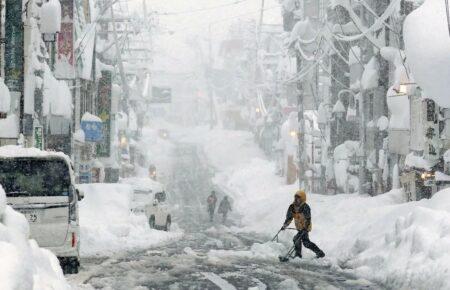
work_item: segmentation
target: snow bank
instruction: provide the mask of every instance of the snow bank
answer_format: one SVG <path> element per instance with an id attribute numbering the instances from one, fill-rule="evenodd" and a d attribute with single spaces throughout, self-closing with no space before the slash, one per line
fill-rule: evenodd
<path id="1" fill-rule="evenodd" d="M 3 78 L 0 77 L 0 112 L 9 112 L 10 110 L 10 103 L 11 99 L 9 90 L 8 88 L 5 84 Z"/>
<path id="2" fill-rule="evenodd" d="M 0 138 L 18 138 L 19 134 L 19 118 L 14 114 L 8 114 L 6 119 L 0 119 Z"/>
<path id="3" fill-rule="evenodd" d="M 181 232 L 166 232 L 151 230 L 148 225 L 145 215 L 138 215 L 131 212 L 131 204 L 133 196 L 133 192 L 130 185 L 122 184 L 83 184 L 78 187 L 85 192 L 85 197 L 80 203 L 81 253 L 84 256 L 109 256 L 120 250 L 142 249 L 175 239 L 181 236 Z"/>
<path id="4" fill-rule="evenodd" d="M 10 207 L 6 205 L 6 201 L 5 192 L 0 185 L 0 285 L 0 289 L 4 290 L 27 289 L 41 290 L 52 289 L 71 289 L 66 282 L 57 259 L 52 253 L 47 250 L 40 248 L 34 240 L 28 240 L 29 232 L 29 226 L 24 216 L 16 212 Z"/>
<path id="5" fill-rule="evenodd" d="M 312 208 L 313 228 L 310 236 L 327 254 L 327 261 L 346 270 L 368 279 L 381 283 L 392 289 L 450 289 L 450 280 L 448 276 L 450 268 L 450 189 L 437 193 L 432 199 L 418 202 L 404 203 L 404 195 L 400 189 L 375 197 L 346 194 L 331 196 L 308 194 L 308 202 Z M 207 155 L 218 170 L 214 182 L 233 198 L 236 210 L 242 217 L 242 227 L 232 229 L 236 231 L 249 231 L 267 234 L 268 240 L 278 231 L 284 221 L 287 208 L 292 201 L 296 186 L 285 186 L 283 180 L 273 174 L 274 164 L 260 157 L 260 152 L 242 132 L 213 131 L 205 144 Z M 249 255 L 253 257 L 257 254 L 252 251 L 232 253 L 222 251 L 210 252 L 210 258 L 219 258 L 224 255 Z M 294 232 L 286 231 L 279 235 L 285 245 L 291 242 Z M 305 250 L 304 255 L 306 259 L 314 256 L 312 252 Z M 238 151 L 245 143 L 247 147 L 248 154 Z M 225 160 L 217 156 L 229 156 Z M 276 251 L 266 251 L 275 255 Z"/>
<path id="6" fill-rule="evenodd" d="M 404 22 L 404 32 L 405 50 L 408 62 L 415 79 L 420 87 L 424 89 L 424 96 L 429 97 L 436 101 L 440 106 L 450 108 L 450 99 L 448 95 L 448 81 L 450 78 L 450 59 L 447 54 L 450 50 L 450 40 L 446 15 L 445 1 L 435 0 L 427 0 L 423 5 L 408 15 Z"/>

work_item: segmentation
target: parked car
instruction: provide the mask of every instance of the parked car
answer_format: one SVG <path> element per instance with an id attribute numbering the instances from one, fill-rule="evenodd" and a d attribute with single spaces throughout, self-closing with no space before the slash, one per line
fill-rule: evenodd
<path id="1" fill-rule="evenodd" d="M 167 202 L 167 195 L 164 186 L 160 183 L 149 178 L 124 178 L 119 182 L 128 184 L 132 186 L 134 194 L 132 204 L 132 211 L 138 213 L 144 213 L 148 221 L 150 228 L 169 231 L 172 223 L 172 217 L 170 213 L 170 208 Z"/>
<path id="2" fill-rule="evenodd" d="M 145 209 L 145 213 L 147 217 L 150 228 L 152 228 L 166 231 L 170 231 L 172 221 L 168 206 L 166 202 L 166 195 L 165 191 L 155 193 L 154 199 L 152 203 L 146 205 Z"/>
<path id="3" fill-rule="evenodd" d="M 61 153 L 43 151 L 33 148 L 23 148 L 16 146 L 5 146 L 0 148 L 0 182 L 6 193 L 8 203 L 17 211 L 21 212 L 27 219 L 30 225 L 30 238 L 35 239 L 39 246 L 52 251 L 58 258 L 64 273 L 70 274 L 77 273 L 80 265 L 79 243 L 80 237 L 79 224 L 78 203 L 85 195 L 76 188 L 73 170 L 69 157 Z"/>

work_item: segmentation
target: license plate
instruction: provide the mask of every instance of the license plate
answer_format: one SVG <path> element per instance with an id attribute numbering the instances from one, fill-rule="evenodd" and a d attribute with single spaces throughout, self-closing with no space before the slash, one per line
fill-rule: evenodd
<path id="1" fill-rule="evenodd" d="M 426 180 L 424 183 L 425 186 L 430 187 L 434 185 L 435 184 L 434 180 Z"/>
<path id="2" fill-rule="evenodd" d="M 37 212 L 33 210 L 21 210 L 20 212 L 23 214 L 30 223 L 35 223 L 39 221 L 39 217 Z"/>

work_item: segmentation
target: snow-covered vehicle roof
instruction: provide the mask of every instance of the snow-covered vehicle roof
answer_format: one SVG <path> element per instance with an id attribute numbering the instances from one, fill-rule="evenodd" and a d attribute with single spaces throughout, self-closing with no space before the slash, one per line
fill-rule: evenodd
<path id="1" fill-rule="evenodd" d="M 44 151 L 37 148 L 24 148 L 20 146 L 10 145 L 5 146 L 0 146 L 0 158 L 10 158 L 23 157 L 21 158 L 28 157 L 48 157 L 46 158 L 53 157 L 62 158 L 66 160 L 70 164 L 71 160 L 67 155 L 62 152 L 50 151 Z"/>
<path id="2" fill-rule="evenodd" d="M 163 184 L 160 183 L 149 178 L 141 177 L 133 177 L 129 178 L 125 178 L 120 180 L 120 183 L 128 184 L 131 185 L 134 190 L 143 191 L 149 191 L 149 189 L 152 193 L 156 193 L 161 192 L 165 190 Z"/>
<path id="3" fill-rule="evenodd" d="M 70 172 L 72 183 L 75 183 L 74 174 L 72 163 L 70 157 L 62 152 L 52 151 L 47 151 L 41 150 L 37 148 L 25 148 L 20 146 L 12 145 L 5 146 L 0 146 L 0 159 L 11 158 L 27 158 L 56 159 L 63 159 L 67 164 Z"/>

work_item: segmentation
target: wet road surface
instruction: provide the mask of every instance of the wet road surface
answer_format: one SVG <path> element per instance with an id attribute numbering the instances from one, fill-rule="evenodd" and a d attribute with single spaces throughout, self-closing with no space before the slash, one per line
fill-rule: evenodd
<path id="1" fill-rule="evenodd" d="M 212 188 L 211 181 L 212 173 L 206 164 L 199 148 L 188 144 L 179 144 L 174 151 L 174 166 L 167 188 L 174 207 L 172 214 L 175 223 L 183 230 L 184 234 L 180 240 L 142 251 L 119 253 L 115 257 L 83 259 L 82 264 L 82 272 L 72 279 L 79 283 L 79 289 L 118 289 L 122 290 L 139 289 L 296 289 L 383 289 L 379 286 L 338 271 L 323 260 L 309 260 L 281 263 L 274 259 L 250 257 L 246 254 L 254 243 L 263 243 L 272 238 L 255 234 L 234 233 L 218 223 L 209 223 L 205 205 L 206 198 Z M 232 225 L 232 220 L 226 225 Z"/>

